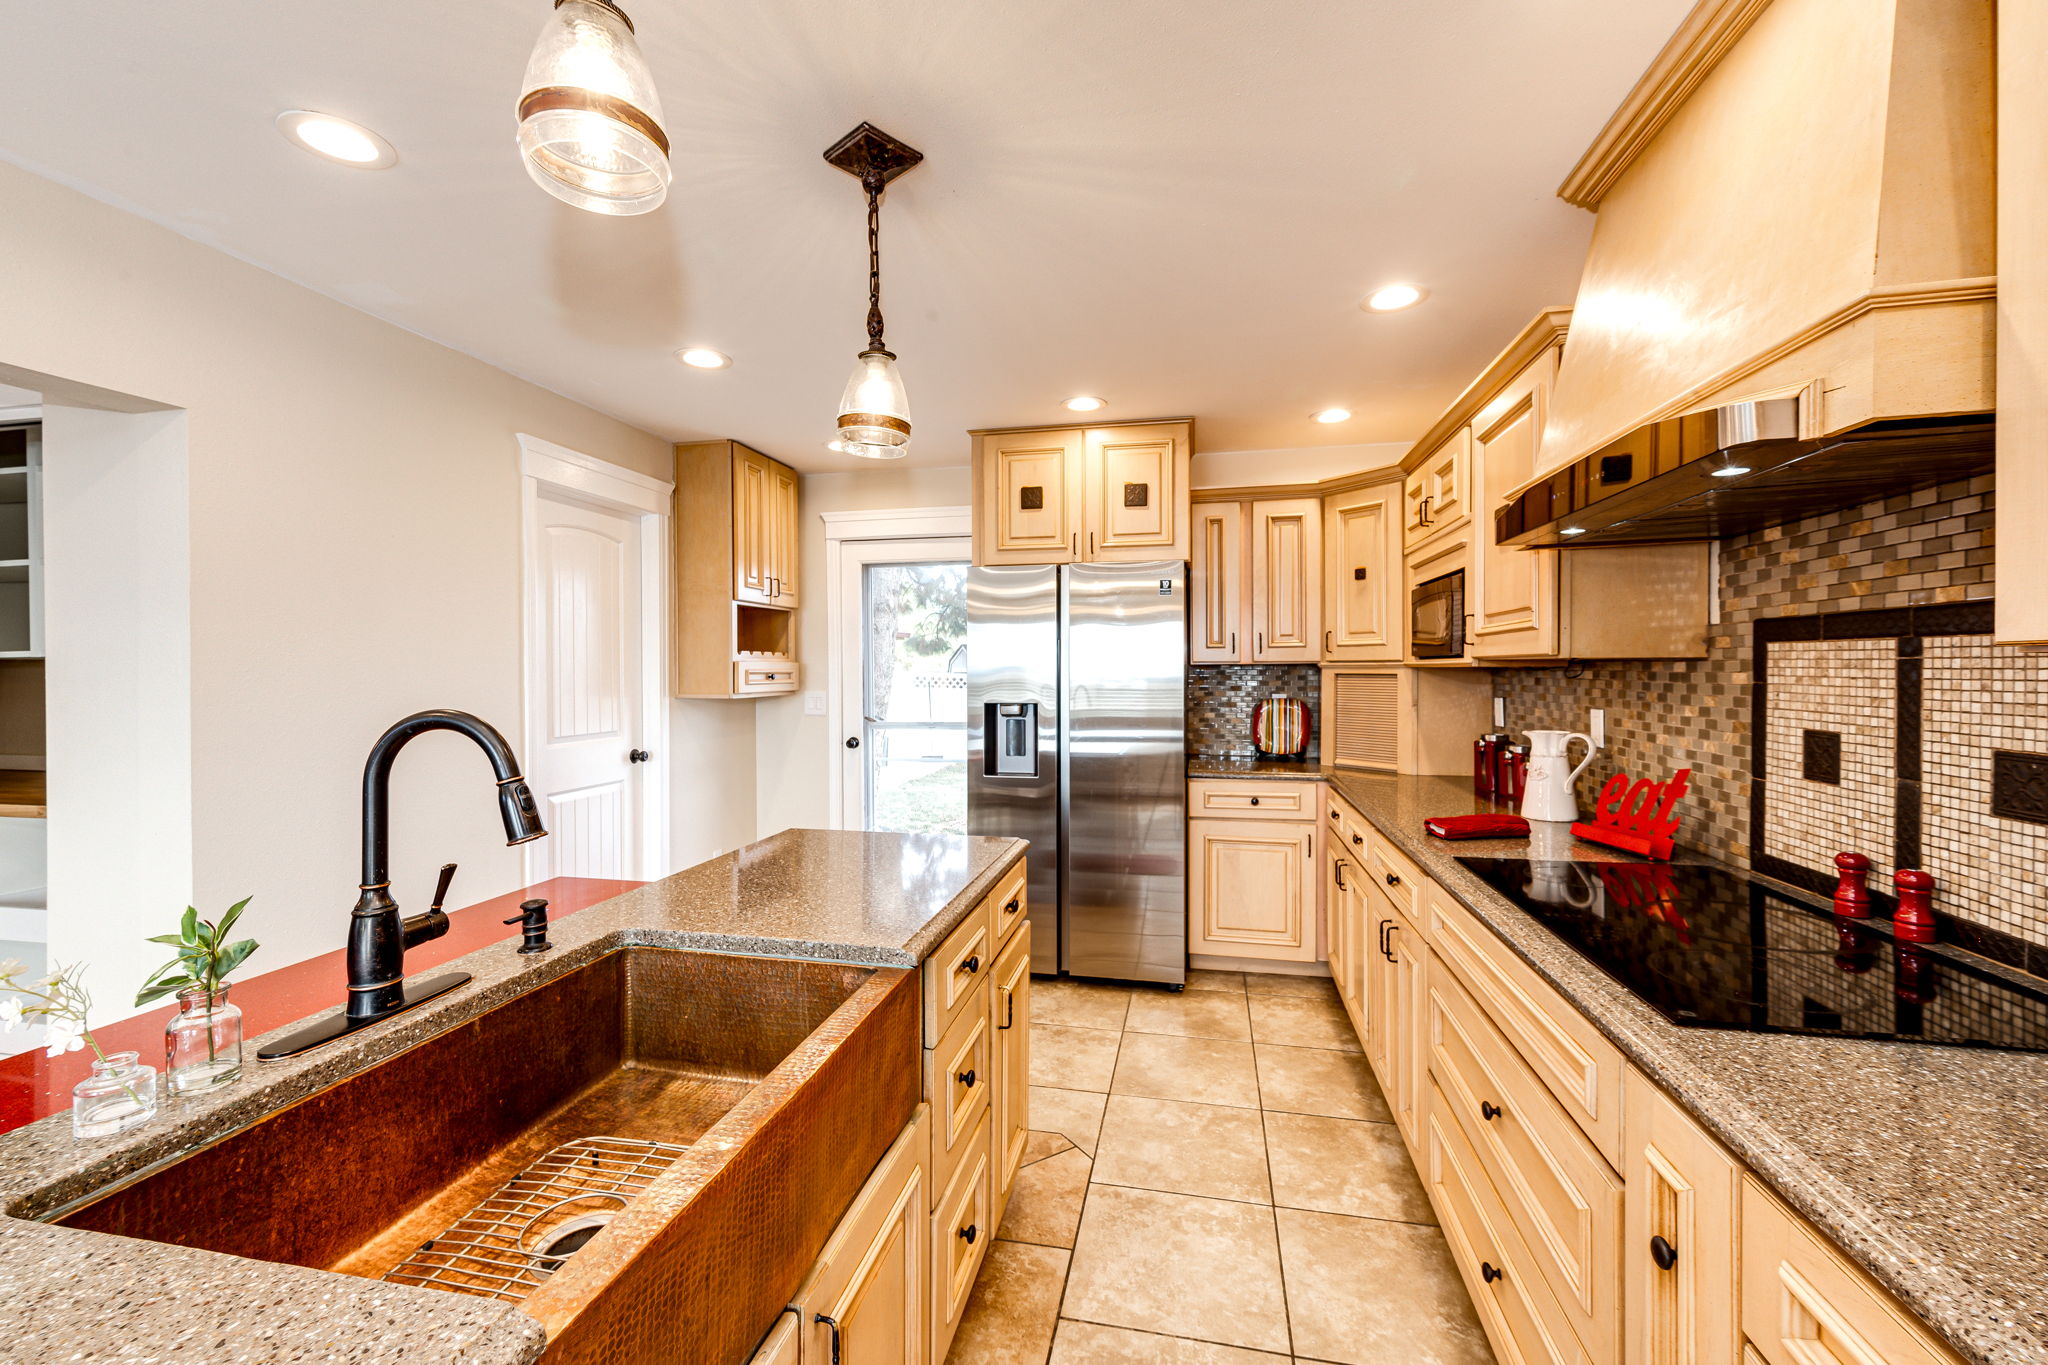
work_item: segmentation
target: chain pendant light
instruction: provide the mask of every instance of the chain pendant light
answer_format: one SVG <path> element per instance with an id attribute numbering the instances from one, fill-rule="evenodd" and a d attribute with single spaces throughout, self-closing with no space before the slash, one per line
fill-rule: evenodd
<path id="1" fill-rule="evenodd" d="M 912 429 L 906 391 L 895 363 L 896 357 L 886 348 L 880 303 L 879 202 L 886 184 L 924 159 L 921 153 L 864 122 L 825 152 L 825 160 L 859 179 L 868 199 L 867 226 L 869 253 L 869 303 L 866 347 L 860 354 L 839 405 L 838 440 L 846 454 L 869 459 L 891 459 L 905 456 Z"/>
<path id="2" fill-rule="evenodd" d="M 518 107 L 518 141 L 527 169 L 537 184 L 562 201 L 593 212 L 621 216 L 647 213 L 662 205 L 670 183 L 669 145 L 652 76 L 639 49 L 631 20 L 612 0 L 554 0 L 554 9 L 529 59 Z"/>

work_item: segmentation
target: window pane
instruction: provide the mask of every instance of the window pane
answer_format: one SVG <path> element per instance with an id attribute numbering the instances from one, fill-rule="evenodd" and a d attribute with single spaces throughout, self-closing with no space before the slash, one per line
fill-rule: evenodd
<path id="1" fill-rule="evenodd" d="M 864 570 L 866 676 L 865 680 L 867 827 L 905 832 L 964 831 L 966 814 L 965 639 L 965 564 L 873 564 Z"/>

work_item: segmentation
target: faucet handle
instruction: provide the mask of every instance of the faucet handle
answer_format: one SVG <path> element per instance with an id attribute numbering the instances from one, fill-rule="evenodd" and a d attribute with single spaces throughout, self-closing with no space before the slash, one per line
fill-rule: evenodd
<path id="1" fill-rule="evenodd" d="M 441 911 L 458 865 L 452 862 L 443 866 L 440 872 L 437 886 L 430 908 L 430 913 Z"/>

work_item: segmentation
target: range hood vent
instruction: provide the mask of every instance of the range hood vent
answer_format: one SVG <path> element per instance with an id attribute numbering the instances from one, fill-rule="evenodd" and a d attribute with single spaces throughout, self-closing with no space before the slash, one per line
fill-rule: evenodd
<path id="1" fill-rule="evenodd" d="M 1993 416 L 1988 413 L 1878 420 L 1821 438 L 1802 437 L 1798 395 L 1726 405 L 1647 425 L 1561 469 L 1495 513 L 1495 539 L 1500 545 L 1573 548 L 1718 539 L 1905 492 L 1989 473 L 1993 468 Z"/>

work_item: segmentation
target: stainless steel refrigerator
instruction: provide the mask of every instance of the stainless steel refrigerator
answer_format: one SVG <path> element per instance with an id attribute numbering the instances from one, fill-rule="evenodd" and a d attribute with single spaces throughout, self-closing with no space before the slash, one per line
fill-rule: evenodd
<path id="1" fill-rule="evenodd" d="M 1028 895 L 1034 972 L 1177 984 L 1186 978 L 1185 676 L 1187 655 L 1186 566 L 1181 560 L 1145 563 L 973 568 L 968 576 L 968 824 L 970 832 L 1030 839 Z"/>

